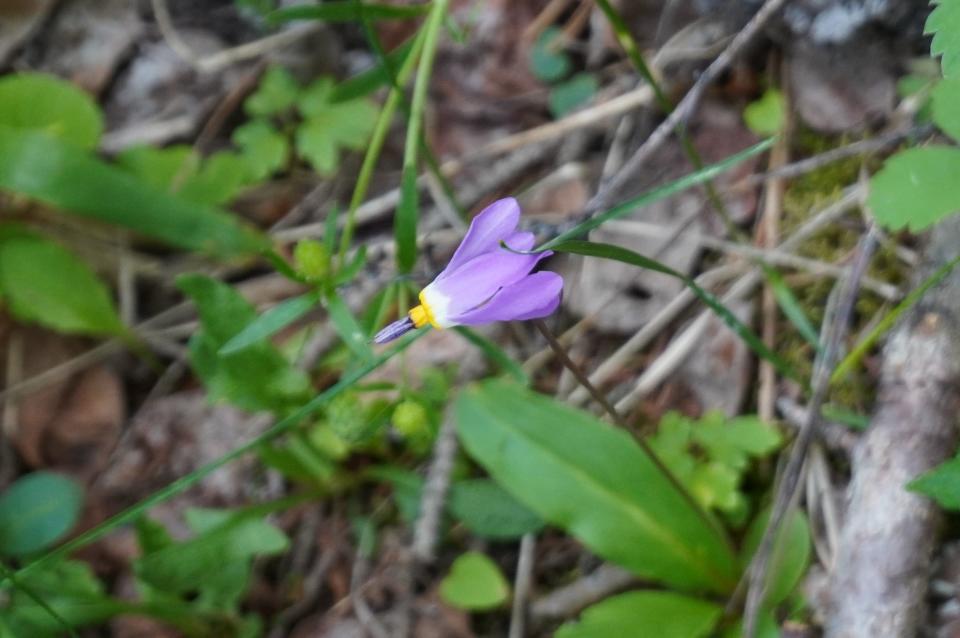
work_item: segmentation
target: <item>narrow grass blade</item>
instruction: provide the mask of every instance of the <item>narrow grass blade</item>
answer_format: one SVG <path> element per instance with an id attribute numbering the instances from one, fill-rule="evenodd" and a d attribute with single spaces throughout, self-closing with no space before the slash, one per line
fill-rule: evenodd
<path id="1" fill-rule="evenodd" d="M 312 292 L 284 301 L 260 316 L 220 348 L 218 355 L 229 355 L 257 342 L 268 338 L 302 317 L 320 302 L 320 293 Z"/>
<path id="2" fill-rule="evenodd" d="M 347 101 L 368 95 L 383 85 L 391 84 L 391 69 L 403 67 L 412 51 L 416 39 L 412 38 L 385 55 L 385 59 L 372 68 L 354 76 L 337 85 L 333 90 L 331 96 L 331 102 Z"/>
<path id="3" fill-rule="evenodd" d="M 537 251 L 553 249 L 560 243 L 584 235 L 591 230 L 610 220 L 619 218 L 635 212 L 638 208 L 666 198 L 690 187 L 707 181 L 749 158 L 768 150 L 774 142 L 774 138 L 770 138 L 750 147 L 719 162 L 695 171 L 679 179 L 630 199 L 602 213 L 595 215 L 538 247 Z"/>
<path id="4" fill-rule="evenodd" d="M 817 350 L 820 351 L 820 341 L 818 331 L 808 319 L 798 301 L 778 271 L 770 267 L 764 267 L 764 274 L 777 302 L 785 316 L 797 330 L 801 336 Z"/>
<path id="5" fill-rule="evenodd" d="M 557 252 L 564 252 L 619 261 L 625 263 L 662 273 L 680 280 L 702 301 L 722 319 L 734 333 L 738 335 L 757 355 L 769 362 L 784 376 L 802 382 L 799 376 L 786 361 L 767 347 L 759 337 L 712 294 L 702 288 L 692 279 L 657 261 L 620 246 L 586 241 L 571 240 L 553 244 L 550 248 Z"/>
<path id="6" fill-rule="evenodd" d="M 364 363 L 373 359 L 373 353 L 367 340 L 365 332 L 344 301 L 336 292 L 329 294 L 326 300 L 326 305 L 330 319 L 336 331 L 350 351 Z"/>
<path id="7" fill-rule="evenodd" d="M 891 328 L 902 314 L 918 302 L 928 290 L 943 281 L 960 262 L 959 255 L 940 268 L 917 288 L 911 292 L 876 325 L 873 330 L 859 342 L 834 370 L 829 381 L 834 384 L 846 377 L 884 333 Z"/>

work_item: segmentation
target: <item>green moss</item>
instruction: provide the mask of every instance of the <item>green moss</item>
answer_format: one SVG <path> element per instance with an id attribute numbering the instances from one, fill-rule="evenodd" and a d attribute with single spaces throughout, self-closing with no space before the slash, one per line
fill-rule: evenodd
<path id="1" fill-rule="evenodd" d="M 787 235 L 809 219 L 811 215 L 839 197 L 843 190 L 858 180 L 865 158 L 854 156 L 825 166 L 793 180 L 785 193 L 782 223 L 783 234 Z M 826 263 L 844 265 L 848 263 L 861 236 L 863 227 L 861 221 L 852 214 L 820 230 L 797 248 L 796 254 Z M 786 279 L 806 315 L 815 326 L 821 326 L 827 299 L 836 281 L 831 277 L 815 277 L 802 273 L 793 273 Z M 861 368 L 832 389 L 830 400 L 853 410 L 866 410 L 872 403 L 876 380 Z M 810 378 L 815 351 L 791 326 L 782 324 L 776 349 L 806 378 Z M 881 246 L 871 261 L 867 276 L 896 285 L 903 284 L 908 274 L 905 266 L 889 248 Z M 884 308 L 885 300 L 869 290 L 862 290 L 856 303 L 847 348 L 853 344 L 873 317 Z M 795 155 L 813 155 L 850 142 L 845 138 L 827 138 L 802 130 L 796 137 Z M 865 167 L 871 172 L 876 168 L 880 160 L 868 159 Z"/>

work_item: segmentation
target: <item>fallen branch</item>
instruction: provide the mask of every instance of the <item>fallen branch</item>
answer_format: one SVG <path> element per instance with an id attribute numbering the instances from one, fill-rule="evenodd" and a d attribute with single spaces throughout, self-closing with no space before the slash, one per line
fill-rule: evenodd
<path id="1" fill-rule="evenodd" d="M 826 638 L 917 636 L 924 614 L 930 563 L 942 514 L 926 497 L 906 491 L 905 484 L 950 457 L 957 443 L 956 421 L 960 400 L 960 272 L 955 271 L 905 316 L 885 345 L 878 405 L 869 429 L 855 450 L 847 513 L 829 580 L 829 607 L 826 611 Z M 955 217 L 935 226 L 916 284 L 956 255 L 960 241 L 960 219 Z"/>

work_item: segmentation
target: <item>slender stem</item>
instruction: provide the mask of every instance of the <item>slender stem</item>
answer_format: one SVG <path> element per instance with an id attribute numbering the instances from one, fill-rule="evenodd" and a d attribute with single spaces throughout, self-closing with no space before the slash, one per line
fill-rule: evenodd
<path id="1" fill-rule="evenodd" d="M 338 252 L 338 264 L 342 264 L 353 238 L 357 211 L 366 196 L 375 168 L 388 133 L 394 114 L 402 99 L 402 86 L 407 82 L 415 67 L 425 40 L 425 32 L 421 30 L 417 36 L 404 62 L 396 75 L 395 80 L 378 118 L 367 152 L 364 157 L 350 202 Z"/>
<path id="2" fill-rule="evenodd" d="M 573 362 L 543 319 L 534 319 L 533 323 L 546 340 L 560 361 L 574 376 L 577 380 L 603 408 L 616 424 L 630 433 L 640 447 L 658 469 L 689 504 L 699 517 L 729 545 L 729 540 L 724 529 L 695 499 L 689 491 L 657 455 L 634 426 L 626 421 L 604 395 L 591 382 L 580 366 Z"/>

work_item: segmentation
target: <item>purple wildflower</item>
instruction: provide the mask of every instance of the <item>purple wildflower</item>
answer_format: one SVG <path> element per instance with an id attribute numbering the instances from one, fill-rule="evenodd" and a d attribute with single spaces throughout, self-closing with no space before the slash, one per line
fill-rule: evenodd
<path id="1" fill-rule="evenodd" d="M 519 205 L 513 197 L 495 201 L 473 219 L 465 236 L 445 269 L 419 295 L 420 304 L 409 311 L 408 316 L 387 326 L 374 337 L 374 343 L 384 343 L 398 337 L 408 331 L 429 324 L 439 329 L 460 325 L 479 325 L 496 321 L 523 320 L 544 317 L 554 312 L 559 305 L 563 282 L 559 274 L 545 271 L 530 274 L 538 262 L 552 254 L 548 251 L 536 254 L 520 254 L 508 251 L 500 245 L 501 241 L 514 250 L 525 251 L 532 249 L 535 242 L 533 233 L 517 231 L 520 215 Z"/>

